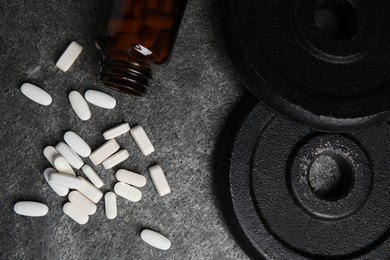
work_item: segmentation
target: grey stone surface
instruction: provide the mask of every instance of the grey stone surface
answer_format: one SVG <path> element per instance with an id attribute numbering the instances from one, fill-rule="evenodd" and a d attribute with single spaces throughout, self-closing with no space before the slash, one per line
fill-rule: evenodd
<path id="1" fill-rule="evenodd" d="M 94 46 L 98 24 L 103 12 L 103 0 L 31 1 L 16 0 L 12 1 L 0 1 L 0 110 L 1 114 L 0 137 L 1 156 L 0 223 L 0 259 L 247 259 L 230 234 L 222 218 L 213 188 L 213 156 L 218 138 L 226 119 L 243 92 L 233 71 L 224 48 L 217 12 L 220 8 L 216 1 L 198 0 L 189 2 L 173 57 L 169 65 L 155 74 L 150 93 L 146 97 L 136 98 L 107 89 L 95 80 L 100 56 Z M 80 226 L 63 214 L 61 209 L 66 200 L 57 196 L 45 182 L 42 172 L 49 165 L 41 153 L 46 145 L 55 145 L 67 130 L 72 130 L 82 135 L 94 150 L 103 142 L 102 131 L 123 121 L 144 126 L 156 146 L 157 152 L 148 157 L 143 157 L 128 134 L 117 141 L 131 152 L 131 158 L 122 163 L 120 167 L 139 172 L 149 178 L 146 187 L 142 188 L 143 198 L 138 204 L 118 198 L 119 216 L 114 220 L 105 219 L 103 202 L 98 203 L 98 212 L 91 217 L 88 224 Z M 70 106 L 66 95 L 72 90 L 84 91 L 91 88 L 106 91 L 117 99 L 118 105 L 113 112 L 91 106 L 92 119 L 86 122 L 79 121 Z M 17 215 L 13 211 L 13 204 L 19 200 L 34 200 L 46 203 L 51 208 L 47 216 L 39 218 L 29 218 Z M 63 73 L 54 66 L 58 57 L 73 39 L 85 47 L 81 56 L 67 74 Z M 157 195 L 146 168 L 156 162 L 160 163 L 167 174 L 173 193 L 162 198 Z M 18 88 L 25 81 L 41 86 L 53 96 L 53 104 L 48 107 L 39 106 L 23 96 Z M 157 251 L 139 240 L 139 232 L 144 226 L 160 232 L 172 240 L 173 246 L 169 251 Z M 106 182 L 103 191 L 113 190 L 114 171 L 94 167 Z"/>

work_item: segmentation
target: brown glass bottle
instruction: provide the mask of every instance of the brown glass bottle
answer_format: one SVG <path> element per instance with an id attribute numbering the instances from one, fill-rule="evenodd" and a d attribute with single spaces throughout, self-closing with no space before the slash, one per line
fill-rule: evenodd
<path id="1" fill-rule="evenodd" d="M 98 47 L 103 53 L 103 57 L 99 74 L 99 80 L 105 84 L 117 90 L 134 95 L 141 95 L 146 93 L 149 79 L 152 77 L 152 71 L 158 66 L 167 62 L 170 56 L 178 31 L 185 8 L 187 0 L 111 0 L 107 8 L 108 14 L 104 27 L 104 31 L 100 37 L 96 42 Z"/>

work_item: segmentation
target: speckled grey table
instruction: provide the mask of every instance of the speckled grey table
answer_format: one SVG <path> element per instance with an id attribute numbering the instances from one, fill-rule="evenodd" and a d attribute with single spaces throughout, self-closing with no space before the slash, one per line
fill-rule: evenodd
<path id="1" fill-rule="evenodd" d="M 220 8 L 216 0 L 190 0 L 185 15 L 172 60 L 168 66 L 156 74 L 148 97 L 135 98 L 109 90 L 95 80 L 100 57 L 94 46 L 98 23 L 103 11 L 103 0 L 34 1 L 2 1 L 0 3 L 0 109 L 1 115 L 0 136 L 1 157 L 0 222 L 0 259 L 246 259 L 227 229 L 220 212 L 213 188 L 213 156 L 218 138 L 226 119 L 243 92 L 229 62 L 223 43 L 217 12 Z M 98 212 L 91 217 L 88 224 L 80 226 L 63 214 L 61 209 L 66 199 L 59 197 L 48 187 L 41 172 L 49 166 L 41 152 L 46 145 L 55 145 L 62 137 L 66 130 L 72 130 L 82 135 L 94 150 L 104 141 L 101 134 L 104 130 L 123 121 L 144 126 L 156 146 L 157 152 L 148 157 L 143 157 L 129 136 L 123 136 L 117 140 L 123 147 L 129 149 L 131 156 L 121 167 L 137 171 L 148 177 L 148 184 L 142 189 L 143 199 L 137 204 L 118 198 L 119 216 L 114 220 L 105 219 L 103 202 L 98 203 Z M 119 103 L 114 112 L 92 107 L 92 119 L 86 122 L 80 121 L 71 109 L 66 96 L 73 88 L 82 92 L 90 88 L 104 90 L 113 95 Z M 51 208 L 47 216 L 39 218 L 28 218 L 14 214 L 12 209 L 15 201 L 29 199 L 45 202 Z M 85 47 L 81 56 L 68 73 L 61 72 L 53 64 L 71 40 L 76 40 Z M 167 174 L 173 193 L 163 198 L 158 197 L 147 173 L 147 167 L 156 162 L 160 163 Z M 24 80 L 41 86 L 53 95 L 53 104 L 48 107 L 42 107 L 30 101 L 20 93 L 19 88 Z M 144 226 L 161 232 L 172 240 L 174 246 L 168 251 L 157 251 L 139 240 L 139 232 Z M 97 167 L 98 172 L 106 182 L 103 191 L 111 190 L 115 182 L 113 169 L 107 171 Z"/>

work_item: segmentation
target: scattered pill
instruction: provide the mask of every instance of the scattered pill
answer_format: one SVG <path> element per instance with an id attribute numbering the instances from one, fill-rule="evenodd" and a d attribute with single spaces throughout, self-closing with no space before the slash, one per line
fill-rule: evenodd
<path id="1" fill-rule="evenodd" d="M 19 201 L 21 202 L 17 202 L 14 206 L 14 210 L 17 214 L 27 216 L 34 217 L 45 216 L 48 212 L 48 208 L 45 204 L 37 202 L 29 201 Z"/>
<path id="2" fill-rule="evenodd" d="M 102 198 L 103 194 L 101 191 L 92 184 L 82 177 L 78 177 L 78 178 L 81 182 L 81 184 L 79 188 L 77 190 L 86 197 L 90 200 L 95 203 L 98 203 L 101 198 Z"/>
<path id="3" fill-rule="evenodd" d="M 106 159 L 119 150 L 120 147 L 118 143 L 113 139 L 110 140 L 106 142 L 101 146 L 93 152 L 91 154 L 89 157 L 89 158 L 94 165 L 97 165 L 101 163 Z"/>
<path id="4" fill-rule="evenodd" d="M 113 219 L 117 217 L 117 209 L 116 198 L 116 194 L 112 192 L 107 192 L 104 197 L 105 201 L 105 213 L 108 219 Z"/>
<path id="5" fill-rule="evenodd" d="M 116 178 L 118 181 L 126 183 L 136 187 L 144 187 L 146 183 L 146 179 L 145 177 L 141 175 L 127 170 L 121 169 L 116 172 Z"/>
<path id="6" fill-rule="evenodd" d="M 145 18 L 145 24 L 151 27 L 163 30 L 166 30 L 171 28 L 173 24 L 173 20 L 172 16 L 165 14 L 155 12 L 151 12 L 147 14 Z"/>
<path id="7" fill-rule="evenodd" d="M 69 131 L 64 134 L 64 139 L 65 141 L 71 149 L 81 156 L 84 157 L 88 157 L 91 153 L 91 149 L 87 143 L 77 134 L 71 131 Z"/>
<path id="8" fill-rule="evenodd" d="M 76 177 L 68 174 L 60 173 L 51 173 L 49 176 L 49 182 L 51 182 L 53 184 L 65 187 L 71 189 L 79 189 L 82 184 L 82 183 L 79 178 Z"/>
<path id="9" fill-rule="evenodd" d="M 86 100 L 90 103 L 96 106 L 107 109 L 114 109 L 116 105 L 116 100 L 111 96 L 105 93 L 95 90 L 89 90 L 84 94 Z"/>
<path id="10" fill-rule="evenodd" d="M 54 168 L 54 157 L 60 154 L 58 152 L 53 146 L 48 146 L 44 148 L 43 153 L 45 157 L 50 163 Z"/>
<path id="11" fill-rule="evenodd" d="M 39 104 L 46 106 L 50 105 L 52 102 L 52 97 L 45 91 L 37 86 L 34 85 L 30 83 L 24 83 L 21 87 L 21 92 L 27 97 L 33 101 Z"/>
<path id="12" fill-rule="evenodd" d="M 84 164 L 83 160 L 66 144 L 63 142 L 59 142 L 55 147 L 55 148 L 68 162 L 72 167 L 76 169 L 80 169 Z"/>
<path id="13" fill-rule="evenodd" d="M 44 172 L 44 177 L 47 182 L 54 192 L 58 194 L 60 197 L 65 196 L 69 193 L 69 189 L 65 187 L 54 184 L 53 183 L 49 181 L 50 175 L 50 174 L 55 173 L 57 173 L 55 169 L 53 168 L 46 168 Z"/>
<path id="14" fill-rule="evenodd" d="M 171 191 L 170 187 L 168 183 L 165 175 L 160 165 L 156 165 L 148 169 L 152 180 L 157 191 L 160 196 L 163 196 L 170 193 Z"/>
<path id="15" fill-rule="evenodd" d="M 92 167 L 86 164 L 81 168 L 83 172 L 86 176 L 97 188 L 101 188 L 104 184 L 103 180 L 100 177 L 94 170 Z"/>
<path id="16" fill-rule="evenodd" d="M 71 67 L 81 53 L 83 48 L 81 45 L 74 41 L 73 41 L 67 48 L 61 56 L 57 62 L 56 65 L 58 68 L 65 72 Z"/>
<path id="17" fill-rule="evenodd" d="M 110 169 L 124 161 L 129 157 L 129 154 L 127 150 L 124 149 L 120 151 L 111 156 L 105 160 L 104 160 L 102 164 L 105 169 Z"/>
<path id="18" fill-rule="evenodd" d="M 162 235 L 154 231 L 147 229 L 143 229 L 140 235 L 142 240 L 148 244 L 156 248 L 163 250 L 168 250 L 171 246 L 171 242 L 169 239 Z"/>
<path id="19" fill-rule="evenodd" d="M 105 131 L 103 134 L 104 139 L 107 140 L 115 138 L 124 134 L 130 131 L 130 127 L 128 123 L 123 123 L 110 129 Z"/>
<path id="20" fill-rule="evenodd" d="M 63 207 L 63 212 L 67 215 L 72 219 L 78 223 L 82 225 L 87 223 L 89 219 L 89 218 L 88 214 L 74 204 L 70 202 L 67 202 Z"/>
<path id="21" fill-rule="evenodd" d="M 77 116 L 82 120 L 85 121 L 89 120 L 91 116 L 91 113 L 88 105 L 86 101 L 80 93 L 76 91 L 71 91 L 69 94 L 69 100 L 72 107 Z"/>
<path id="22" fill-rule="evenodd" d="M 54 166 L 57 171 L 61 173 L 68 174 L 75 176 L 77 176 L 76 175 L 72 168 L 69 164 L 65 158 L 60 155 L 56 155 L 54 161 Z"/>
<path id="23" fill-rule="evenodd" d="M 141 126 L 138 125 L 130 129 L 130 132 L 134 140 L 143 154 L 146 156 L 154 152 L 156 150 L 155 149 L 149 138 L 144 130 Z"/>
<path id="24" fill-rule="evenodd" d="M 78 191 L 71 191 L 68 196 L 69 201 L 78 207 L 82 210 L 89 215 L 92 215 L 96 213 L 97 208 L 96 204 L 95 204 L 83 195 Z"/>
<path id="25" fill-rule="evenodd" d="M 122 182 L 118 182 L 114 187 L 114 190 L 116 194 L 124 198 L 133 202 L 137 202 L 142 198 L 142 194 L 141 191 L 136 188 L 133 187 Z"/>

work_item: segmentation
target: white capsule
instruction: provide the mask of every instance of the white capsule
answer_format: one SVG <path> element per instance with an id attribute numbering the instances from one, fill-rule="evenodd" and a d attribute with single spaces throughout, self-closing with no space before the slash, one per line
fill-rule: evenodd
<path id="1" fill-rule="evenodd" d="M 72 167 L 76 169 L 80 169 L 84 164 L 83 160 L 81 159 L 79 155 L 72 150 L 68 145 L 62 142 L 59 142 L 55 147 L 55 148 L 68 162 Z"/>
<path id="2" fill-rule="evenodd" d="M 94 165 L 97 165 L 101 163 L 106 159 L 119 150 L 120 146 L 113 138 L 105 143 L 93 152 L 91 154 L 89 157 L 89 158 Z"/>
<path id="3" fill-rule="evenodd" d="M 118 182 L 114 187 L 114 190 L 116 194 L 124 198 L 133 202 L 137 202 L 142 198 L 142 194 L 140 190 L 137 189 L 122 182 Z"/>
<path id="4" fill-rule="evenodd" d="M 124 149 L 120 151 L 111 156 L 104 161 L 103 162 L 102 164 L 105 169 L 110 169 L 124 161 L 129 157 L 129 154 L 127 150 Z"/>
<path id="5" fill-rule="evenodd" d="M 17 202 L 14 206 L 14 210 L 17 214 L 27 216 L 34 217 L 45 216 L 48 212 L 48 208 L 45 204 L 37 202 L 29 201 L 19 201 L 21 202 Z"/>
<path id="6" fill-rule="evenodd" d="M 104 184 L 104 183 L 100 177 L 94 170 L 92 167 L 86 164 L 81 168 L 83 172 L 86 176 L 97 188 L 101 188 Z"/>
<path id="7" fill-rule="evenodd" d="M 163 250 L 168 250 L 171 246 L 171 242 L 169 239 L 162 235 L 154 231 L 147 229 L 143 229 L 140 235 L 142 240 L 148 244 L 156 248 Z"/>
<path id="8" fill-rule="evenodd" d="M 123 123 L 108 130 L 103 133 L 103 136 L 105 140 L 107 140 L 115 138 L 128 132 L 129 132 L 130 128 L 130 127 L 128 123 Z"/>
<path id="9" fill-rule="evenodd" d="M 79 188 L 77 190 L 86 197 L 90 200 L 95 203 L 98 203 L 101 198 L 102 198 L 103 194 L 101 191 L 92 184 L 86 180 L 82 177 L 78 177 L 78 178 L 81 182 L 81 184 Z"/>
<path id="10" fill-rule="evenodd" d="M 83 97 L 79 92 L 75 91 L 71 91 L 69 94 L 69 100 L 72 107 L 77 116 L 82 120 L 85 121 L 89 120 L 91 116 L 91 113 L 89 107 L 87 103 Z"/>
<path id="11" fill-rule="evenodd" d="M 81 209 L 86 213 L 89 215 L 92 215 L 96 213 L 97 208 L 96 204 L 95 204 L 83 195 L 78 191 L 73 191 L 69 193 L 68 198 L 70 202 L 74 204 Z"/>
<path id="12" fill-rule="evenodd" d="M 28 83 L 24 83 L 21 87 L 21 92 L 27 97 L 33 101 L 39 104 L 46 106 L 50 105 L 52 102 L 52 97 L 47 92 L 40 88 L 32 84 Z"/>
<path id="13" fill-rule="evenodd" d="M 53 146 L 48 146 L 44 148 L 43 153 L 45 157 L 50 163 L 54 168 L 54 157 L 60 154 L 58 152 Z"/>
<path id="14" fill-rule="evenodd" d="M 54 161 L 54 166 L 57 171 L 61 173 L 69 174 L 75 176 L 77 176 L 76 175 L 72 168 L 69 164 L 65 158 L 60 155 L 56 155 Z"/>
<path id="15" fill-rule="evenodd" d="M 49 175 L 49 182 L 51 182 L 53 184 L 65 187 L 71 189 L 79 189 L 82 184 L 80 180 L 78 178 L 68 174 L 60 173 L 53 173 Z"/>
<path id="16" fill-rule="evenodd" d="M 67 48 L 64 52 L 59 59 L 56 64 L 56 66 L 64 72 L 66 72 L 73 64 L 81 53 L 83 48 L 81 45 L 74 41 L 67 47 Z"/>
<path id="17" fill-rule="evenodd" d="M 63 207 L 63 209 L 64 213 L 78 223 L 82 225 L 87 223 L 89 219 L 89 218 L 88 214 L 74 204 L 70 202 L 67 202 Z"/>
<path id="18" fill-rule="evenodd" d="M 157 191 L 160 196 L 163 196 L 170 193 L 172 191 L 171 190 L 165 175 L 160 165 L 156 165 L 148 169 L 152 180 Z"/>
<path id="19" fill-rule="evenodd" d="M 130 132 L 134 140 L 143 154 L 144 155 L 146 156 L 154 152 L 156 150 L 155 149 L 149 138 L 144 130 L 141 126 L 138 125 L 130 129 Z"/>
<path id="20" fill-rule="evenodd" d="M 54 192 L 55 192 L 60 196 L 65 196 L 68 194 L 69 190 L 68 188 L 54 184 L 49 181 L 50 175 L 50 174 L 55 173 L 57 173 L 55 169 L 53 168 L 46 168 L 44 172 L 44 177 L 47 182 Z"/>
<path id="21" fill-rule="evenodd" d="M 117 180 L 131 185 L 137 187 L 144 187 L 147 181 L 145 177 L 141 175 L 127 170 L 121 169 L 116 172 L 116 178 Z"/>
<path id="22" fill-rule="evenodd" d="M 108 219 L 113 219 L 117 217 L 117 208 L 116 197 L 115 193 L 111 192 L 107 192 L 104 197 L 105 201 L 105 212 Z"/>
<path id="23" fill-rule="evenodd" d="M 69 131 L 64 134 L 64 139 L 65 141 L 68 145 L 71 148 L 78 154 L 83 157 L 88 157 L 91 153 L 91 149 L 87 143 L 81 137 L 75 133 L 71 131 Z"/>
<path id="24" fill-rule="evenodd" d="M 111 96 L 105 93 L 95 90 L 87 90 L 84 96 L 86 100 L 90 103 L 96 106 L 107 109 L 111 109 L 115 108 L 116 104 L 116 100 Z"/>

